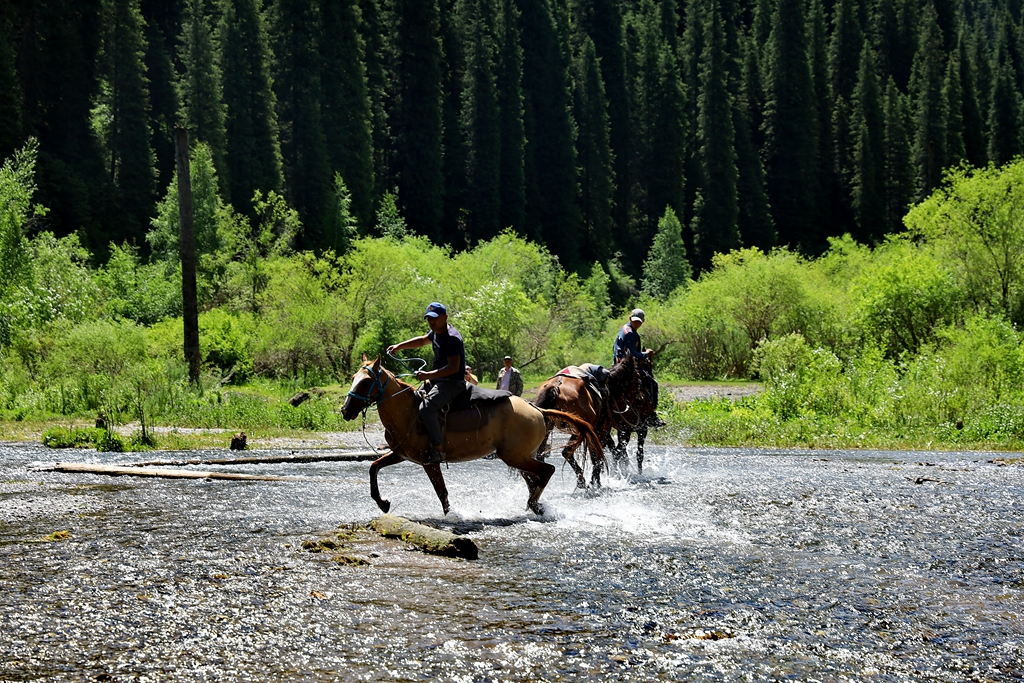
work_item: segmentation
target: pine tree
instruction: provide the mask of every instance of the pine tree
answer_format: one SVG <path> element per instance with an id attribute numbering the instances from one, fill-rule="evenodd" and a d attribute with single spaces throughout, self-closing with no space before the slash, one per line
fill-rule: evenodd
<path id="1" fill-rule="evenodd" d="M 771 36 L 765 49 L 765 109 L 764 126 L 767 188 L 780 243 L 794 246 L 799 245 L 809 252 L 818 253 L 825 248 L 825 240 L 816 223 L 816 174 L 819 167 L 817 130 L 812 81 L 807 58 L 807 44 L 802 0 L 779 0 L 773 19 Z"/>
<path id="2" fill-rule="evenodd" d="M 885 92 L 884 103 L 885 131 L 885 233 L 896 233 L 903 229 L 902 220 L 912 200 L 914 193 L 914 171 L 910 143 L 912 127 L 908 104 L 895 83 L 894 79 L 890 76 Z"/>
<path id="3" fill-rule="evenodd" d="M 364 45 L 367 90 L 370 103 L 370 125 L 373 152 L 374 186 L 374 202 L 397 183 L 395 164 L 395 151 L 390 118 L 394 103 L 396 61 L 392 37 L 394 32 L 394 13 L 381 6 L 384 0 L 358 0 L 361 16 L 358 29 Z"/>
<path id="4" fill-rule="evenodd" d="M 942 52 L 942 37 L 934 6 L 930 0 L 924 8 L 918 46 L 911 75 L 910 92 L 914 104 L 915 120 L 913 157 L 917 172 L 917 197 L 921 199 L 929 195 L 940 184 L 942 171 L 946 163 L 946 105 L 942 88 L 946 61 Z"/>
<path id="5" fill-rule="evenodd" d="M 894 0 L 896 7 L 896 33 L 894 37 L 889 60 L 893 78 L 901 92 L 906 92 L 909 86 L 915 55 L 918 49 L 920 13 L 918 0 Z"/>
<path id="6" fill-rule="evenodd" d="M 680 68 L 684 82 L 691 90 L 691 95 L 685 99 L 685 125 L 687 131 L 696 132 L 698 115 L 696 91 L 700 80 L 699 72 L 700 60 L 704 47 L 705 11 L 707 0 L 692 0 L 685 5 L 684 16 L 685 27 L 680 48 Z M 699 143 L 695 135 L 688 135 L 686 139 L 684 181 L 683 211 L 679 216 L 684 225 L 691 225 L 693 217 L 692 212 L 701 183 L 701 170 L 698 155 Z M 653 221 L 655 215 L 660 215 L 661 208 L 648 216 Z"/>
<path id="7" fill-rule="evenodd" d="M 159 184 L 171 177 L 175 164 L 174 127 L 178 121 L 179 102 L 176 90 L 176 76 L 174 64 L 175 46 L 182 22 L 182 12 L 184 0 L 140 0 L 140 11 L 144 21 L 144 33 L 147 46 L 144 57 L 149 84 L 148 88 L 151 108 L 150 119 L 153 137 L 151 142 L 155 155 L 155 166 Z"/>
<path id="8" fill-rule="evenodd" d="M 226 0 L 220 26 L 220 38 L 222 57 L 223 94 L 226 107 L 225 127 L 227 136 L 226 155 L 230 200 L 235 209 L 252 220 L 255 216 L 252 200 L 257 189 L 265 194 L 271 191 L 279 192 L 283 185 L 281 157 L 275 99 L 270 68 L 270 52 L 264 22 L 257 0 Z"/>
<path id="9" fill-rule="evenodd" d="M 0 0 L 0 159 L 7 159 L 22 142 L 22 123 L 21 114 L 22 98 L 16 71 L 16 49 L 15 42 L 16 36 L 13 24 L 13 9 L 11 0 Z"/>
<path id="10" fill-rule="evenodd" d="M 830 79 L 830 48 L 834 49 L 827 36 L 825 15 L 821 0 L 809 0 L 807 29 L 810 44 L 809 59 L 814 95 L 818 144 L 817 149 L 819 167 L 814 199 L 817 222 L 831 234 L 850 229 L 849 200 L 848 182 L 844 185 L 842 171 L 848 171 L 848 160 L 844 160 L 842 155 L 847 154 L 846 146 L 837 144 L 837 138 L 848 138 L 848 99 L 836 98 Z"/>
<path id="11" fill-rule="evenodd" d="M 671 207 L 667 207 L 658 224 L 658 228 L 643 266 L 643 277 L 642 286 L 643 292 L 656 299 L 665 300 L 676 289 L 690 280 L 692 276 L 692 271 L 687 258 L 687 252 L 682 236 L 682 226 L 676 214 Z"/>
<path id="12" fill-rule="evenodd" d="M 1015 85 L 1016 78 L 1011 61 L 1004 59 L 995 69 L 995 79 L 988 122 L 988 127 L 990 132 L 988 154 L 990 161 L 998 166 L 1005 163 L 1021 152 L 1020 124 L 1021 120 L 1021 96 Z"/>
<path id="13" fill-rule="evenodd" d="M 367 233 L 373 225 L 374 187 L 375 182 L 371 120 L 372 106 L 364 63 L 365 55 L 364 42 L 358 30 L 361 19 L 361 14 L 356 0 L 321 0 L 321 8 L 324 38 L 320 44 L 321 65 L 322 105 L 321 109 L 327 156 L 331 168 L 341 175 L 347 190 L 351 192 L 351 213 L 362 233 Z"/>
<path id="14" fill-rule="evenodd" d="M 828 47 L 828 89 L 830 101 L 830 139 L 828 143 L 828 166 L 822 170 L 829 174 L 823 178 L 827 185 L 830 209 L 828 220 L 836 234 L 853 230 L 851 205 L 854 177 L 854 148 L 859 135 L 854 126 L 852 101 L 857 83 L 861 51 L 864 41 L 857 13 L 857 6 L 853 0 L 838 0 L 832 16 L 833 28 Z"/>
<path id="15" fill-rule="evenodd" d="M 440 36 L 440 18 L 437 0 L 395 0 L 398 98 L 392 129 L 396 134 L 396 167 L 398 182 L 398 198 L 409 227 L 414 232 L 442 242 L 441 226 L 444 192 L 442 146 L 442 56 Z"/>
<path id="16" fill-rule="evenodd" d="M 101 67 L 105 86 L 101 100 L 105 161 L 108 177 L 116 189 L 118 203 L 123 213 L 120 229 L 114 236 L 116 242 L 127 239 L 139 242 L 145 234 L 155 201 L 155 160 L 151 143 L 148 86 L 143 58 L 146 48 L 143 30 L 144 24 L 137 0 L 105 0 L 103 7 L 104 28 L 101 58 Z"/>
<path id="17" fill-rule="evenodd" d="M 875 55 L 867 42 L 861 52 L 861 58 L 856 88 L 853 94 L 854 107 L 852 120 L 855 139 L 853 154 L 853 175 L 852 190 L 853 210 L 857 229 L 855 236 L 861 242 L 876 243 L 885 235 L 885 119 L 878 80 Z"/>
<path id="18" fill-rule="evenodd" d="M 662 36 L 657 53 L 652 80 L 654 89 L 649 95 L 651 104 L 650 153 L 651 166 L 648 170 L 647 195 L 647 218 L 652 230 L 645 235 L 642 244 L 649 244 L 655 218 L 663 214 L 666 207 L 671 207 L 679 217 L 685 208 L 685 155 L 687 148 L 687 123 L 684 117 L 688 102 L 685 85 L 682 81 L 673 43 L 668 37 Z"/>
<path id="19" fill-rule="evenodd" d="M 36 170 L 39 187 L 37 201 L 51 210 L 47 216 L 48 225 L 58 236 L 80 231 L 85 235 L 84 243 L 100 261 L 106 258 L 108 246 L 112 240 L 123 240 L 122 222 L 93 124 L 102 122 L 102 108 L 97 107 L 93 117 L 94 98 L 99 90 L 98 56 L 102 41 L 101 0 L 53 0 L 47 3 L 33 2 L 22 5 L 19 12 L 21 38 L 18 57 L 18 77 L 22 91 L 22 132 L 39 139 L 39 154 Z"/>
<path id="20" fill-rule="evenodd" d="M 495 31 L 497 20 L 493 0 L 461 0 L 462 16 L 467 43 L 461 124 L 464 137 L 468 144 L 467 167 L 467 184 L 468 232 L 472 242 L 491 239 L 500 231 L 501 194 L 500 190 L 501 152 L 501 121 L 499 109 L 495 65 L 497 37 Z"/>
<path id="21" fill-rule="evenodd" d="M 617 230 L 622 231 L 627 229 L 633 204 L 629 168 L 632 142 L 629 122 L 630 116 L 627 89 L 626 60 L 624 46 L 624 29 L 621 4 L 618 0 L 569 0 L 575 30 L 591 38 L 594 44 L 605 91 L 608 110 L 609 134 L 613 164 L 614 201 L 611 208 Z"/>
<path id="22" fill-rule="evenodd" d="M 519 13 L 514 0 L 501 0 L 500 42 L 496 82 L 500 121 L 500 168 L 499 172 L 500 204 L 499 224 L 503 228 L 511 227 L 520 232 L 525 230 L 526 213 L 524 177 L 524 157 L 525 141 L 522 80 L 523 76 L 523 52 L 519 34 Z"/>
<path id="23" fill-rule="evenodd" d="M 439 235 L 434 238 L 435 242 L 453 245 L 459 248 L 468 248 L 472 243 L 467 224 L 470 196 L 467 173 L 471 143 L 465 138 L 462 120 L 466 81 L 468 42 L 469 38 L 461 17 L 464 0 L 439 0 L 439 34 L 441 47 L 441 108 L 443 200 Z"/>
<path id="24" fill-rule="evenodd" d="M 958 54 L 954 51 L 950 56 L 946 67 L 943 85 L 943 96 L 947 104 L 946 136 L 946 144 L 947 164 L 956 166 L 966 159 L 966 149 L 964 133 L 962 79 L 960 72 L 960 65 Z"/>
<path id="25" fill-rule="evenodd" d="M 178 54 L 182 69 L 177 83 L 178 95 L 181 105 L 179 117 L 189 130 L 189 139 L 204 143 L 209 147 L 220 184 L 222 194 L 226 196 L 229 185 L 227 179 L 225 115 L 222 86 L 222 76 L 215 49 L 213 31 L 209 18 L 204 11 L 204 0 L 187 0 L 186 4 Z"/>
<path id="26" fill-rule="evenodd" d="M 709 0 L 706 10 L 704 48 L 700 59 L 697 138 L 699 142 L 698 158 L 701 175 L 693 212 L 693 229 L 697 269 L 704 270 L 710 268 L 713 254 L 729 252 L 739 246 L 736 160 L 732 116 L 732 102 L 726 87 L 725 38 L 717 0 Z"/>
<path id="27" fill-rule="evenodd" d="M 304 229 L 297 237 L 297 248 L 320 251 L 335 243 L 332 235 L 334 194 L 321 115 L 321 76 L 319 47 L 321 26 L 318 8 L 306 0 L 276 0 L 273 10 L 272 35 L 272 52 L 274 56 L 273 84 L 277 105 L 280 144 L 286 188 L 285 197 L 297 211 Z"/>
<path id="28" fill-rule="evenodd" d="M 527 195 L 527 236 L 543 241 L 561 260 L 563 266 L 573 270 L 583 265 L 580 259 L 581 222 L 578 202 L 578 184 L 575 153 L 573 142 L 573 123 L 570 115 L 571 95 L 567 54 L 563 50 L 551 5 L 548 0 L 519 0 L 520 24 L 524 60 L 523 69 L 524 123 L 526 141 L 525 158 L 525 183 Z"/>
<path id="29" fill-rule="evenodd" d="M 586 235 L 583 256 L 588 262 L 605 262 L 610 254 L 612 242 L 613 156 L 610 144 L 610 120 L 604 84 L 594 43 L 589 36 L 583 36 L 580 52 L 574 62 L 574 109 L 578 130 L 577 150 L 580 172 L 580 190 L 583 227 Z"/>
<path id="30" fill-rule="evenodd" d="M 737 170 L 738 227 L 743 245 L 757 247 L 766 252 L 777 245 L 777 239 L 766 192 L 764 169 L 759 152 L 755 144 L 756 134 L 752 89 L 757 88 L 756 71 L 756 62 L 751 66 L 756 52 L 748 38 L 743 45 L 745 63 L 743 85 L 734 104 L 733 114 Z"/>
<path id="31" fill-rule="evenodd" d="M 968 37 L 961 30 L 956 51 L 960 78 L 961 112 L 965 157 L 972 166 L 981 167 L 987 163 L 987 145 L 985 139 L 985 121 L 979 106 L 977 73 L 968 51 Z"/>

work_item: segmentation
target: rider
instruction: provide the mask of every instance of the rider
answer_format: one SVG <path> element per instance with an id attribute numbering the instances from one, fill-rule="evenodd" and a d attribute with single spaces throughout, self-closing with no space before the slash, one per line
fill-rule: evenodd
<path id="1" fill-rule="evenodd" d="M 416 371 L 416 380 L 425 381 L 430 380 L 431 384 L 419 408 L 419 413 L 428 433 L 431 448 L 424 462 L 431 464 L 446 460 L 437 413 L 467 388 L 465 379 L 466 369 L 465 349 L 462 336 L 448 321 L 446 306 L 434 301 L 426 309 L 424 316 L 430 329 L 429 333 L 387 347 L 387 353 L 392 355 L 399 350 L 421 347 L 431 343 L 434 353 L 434 358 L 431 371 Z"/>
<path id="2" fill-rule="evenodd" d="M 613 363 L 616 364 L 624 359 L 627 353 L 634 356 L 638 361 L 652 358 L 654 354 L 653 350 L 649 348 L 641 352 L 641 342 L 638 331 L 645 320 L 645 312 L 637 307 L 630 314 L 630 319 L 618 332 L 613 348 Z M 658 403 L 659 388 L 654 376 L 638 366 L 644 384 L 652 406 L 652 413 L 647 423 L 653 427 L 660 427 L 666 425 L 656 414 Z"/>

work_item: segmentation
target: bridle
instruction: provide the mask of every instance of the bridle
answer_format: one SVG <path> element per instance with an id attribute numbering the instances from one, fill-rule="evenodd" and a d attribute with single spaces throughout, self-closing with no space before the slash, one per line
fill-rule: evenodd
<path id="1" fill-rule="evenodd" d="M 369 376 L 373 380 L 366 392 L 366 395 L 362 395 L 353 390 L 348 391 L 347 396 L 364 401 L 368 406 L 372 404 L 378 404 L 385 399 L 385 389 L 391 380 L 390 374 L 383 367 L 376 370 L 371 366 L 364 365 L 362 369 L 366 371 Z M 373 395 L 375 388 L 378 396 L 374 399 Z"/>

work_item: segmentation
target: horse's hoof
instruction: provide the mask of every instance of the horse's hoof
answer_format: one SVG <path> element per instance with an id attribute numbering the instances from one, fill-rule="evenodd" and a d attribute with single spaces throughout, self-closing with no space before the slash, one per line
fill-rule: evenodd
<path id="1" fill-rule="evenodd" d="M 387 500 L 383 500 L 378 502 L 378 506 L 381 511 L 385 513 L 388 513 L 390 509 L 390 502 Z"/>
<path id="2" fill-rule="evenodd" d="M 530 510 L 539 516 L 544 516 L 545 512 L 545 508 L 541 503 L 537 502 L 532 502 L 527 504 Z"/>

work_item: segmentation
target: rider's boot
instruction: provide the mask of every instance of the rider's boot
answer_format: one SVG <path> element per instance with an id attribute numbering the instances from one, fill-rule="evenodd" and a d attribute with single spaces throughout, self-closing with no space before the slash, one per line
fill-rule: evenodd
<path id="1" fill-rule="evenodd" d="M 438 464 L 446 461 L 446 457 L 444 453 L 432 446 L 431 446 L 424 460 L 424 464 Z"/>

